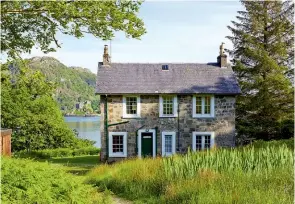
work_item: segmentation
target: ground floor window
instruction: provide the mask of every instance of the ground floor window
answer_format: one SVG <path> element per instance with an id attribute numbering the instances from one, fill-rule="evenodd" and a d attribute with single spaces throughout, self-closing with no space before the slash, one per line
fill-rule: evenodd
<path id="1" fill-rule="evenodd" d="M 109 157 L 127 157 L 127 132 L 110 132 L 109 135 Z"/>
<path id="2" fill-rule="evenodd" d="M 175 137 L 176 133 L 174 132 L 162 132 L 162 156 L 169 156 L 175 153 Z"/>
<path id="3" fill-rule="evenodd" d="M 192 147 L 193 151 L 203 150 L 205 149 L 209 149 L 213 147 L 214 143 L 214 132 L 193 132 L 193 136 Z"/>

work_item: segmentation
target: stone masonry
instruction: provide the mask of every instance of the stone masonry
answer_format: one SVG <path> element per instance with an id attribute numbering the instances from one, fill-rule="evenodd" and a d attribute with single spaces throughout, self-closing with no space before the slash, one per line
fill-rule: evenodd
<path id="1" fill-rule="evenodd" d="M 234 146 L 235 142 L 235 96 L 227 96 L 215 95 L 215 118 L 192 118 L 192 95 L 178 95 L 179 111 L 179 137 L 178 134 L 178 117 L 164 118 L 159 118 L 159 95 L 140 95 L 141 107 L 141 118 L 127 119 L 122 118 L 123 114 L 123 95 L 108 95 L 108 123 L 115 123 L 125 121 L 129 121 L 129 123 L 109 127 L 109 132 L 128 132 L 127 145 L 127 157 L 137 157 L 136 140 L 136 131 L 144 125 L 143 129 L 153 129 L 157 126 L 157 135 L 156 139 L 157 147 L 157 155 L 161 156 L 161 135 L 163 131 L 172 132 L 176 132 L 176 153 L 185 153 L 188 149 L 192 147 L 192 132 L 215 132 L 215 145 L 218 147 L 229 147 Z M 100 107 L 101 111 L 101 160 L 105 160 L 106 156 L 106 144 L 104 132 L 104 103 L 106 99 L 102 94 Z M 109 160 L 119 160 L 123 158 L 109 158 Z"/>

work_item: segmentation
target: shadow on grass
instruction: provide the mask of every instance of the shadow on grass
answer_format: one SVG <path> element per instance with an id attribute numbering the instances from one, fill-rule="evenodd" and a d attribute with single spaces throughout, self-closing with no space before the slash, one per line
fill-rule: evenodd
<path id="1" fill-rule="evenodd" d="M 52 158 L 44 160 L 39 160 L 42 161 L 48 161 L 49 163 L 56 164 L 62 166 L 63 169 L 69 173 L 71 173 L 77 175 L 84 175 L 88 172 L 94 167 L 100 164 L 99 156 L 97 155 L 88 155 L 86 156 L 64 157 L 62 158 Z"/>

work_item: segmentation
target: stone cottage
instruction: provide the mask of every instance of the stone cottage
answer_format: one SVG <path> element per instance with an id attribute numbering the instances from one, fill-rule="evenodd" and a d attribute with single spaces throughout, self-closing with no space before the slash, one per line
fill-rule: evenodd
<path id="1" fill-rule="evenodd" d="M 215 63 L 200 64 L 196 63 L 111 63 L 107 45 L 104 49 L 103 62 L 99 62 L 98 67 L 96 94 L 100 95 L 101 101 L 101 160 L 114 161 L 128 157 L 167 156 L 177 153 L 183 153 L 190 149 L 194 151 L 208 149 L 215 146 L 220 147 L 226 146 L 230 147 L 235 145 L 235 96 L 241 92 L 235 76 L 227 61 L 227 56 L 224 52 L 222 43 L 220 47 L 220 53 Z"/>

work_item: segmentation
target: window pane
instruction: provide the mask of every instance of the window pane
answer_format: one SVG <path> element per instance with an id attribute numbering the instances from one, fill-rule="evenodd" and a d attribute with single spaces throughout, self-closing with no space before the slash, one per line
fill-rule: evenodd
<path id="1" fill-rule="evenodd" d="M 163 101 L 163 115 L 173 115 L 173 111 L 174 97 L 172 96 L 164 96 L 162 97 Z"/>
<path id="2" fill-rule="evenodd" d="M 197 135 L 196 138 L 196 145 L 195 143 L 196 147 L 196 150 L 201 150 L 202 148 L 202 136 Z"/>
<path id="3" fill-rule="evenodd" d="M 123 140 L 124 136 L 122 135 L 113 135 L 112 138 L 113 142 L 112 140 L 113 144 L 112 147 L 113 153 L 123 153 Z"/>
<path id="4" fill-rule="evenodd" d="M 202 98 L 200 97 L 196 97 L 196 114 L 202 114 Z"/>
<path id="5" fill-rule="evenodd" d="M 172 135 L 165 135 L 165 153 L 171 153 L 172 155 Z"/>
<path id="6" fill-rule="evenodd" d="M 126 97 L 126 110 L 127 114 L 137 114 L 137 97 Z"/>
<path id="7" fill-rule="evenodd" d="M 205 99 L 205 108 L 204 113 L 206 114 L 210 114 L 211 112 L 211 108 L 210 110 L 211 105 L 211 101 L 209 96 L 206 96 Z"/>
<path id="8" fill-rule="evenodd" d="M 211 137 L 212 136 L 208 135 L 203 136 L 205 137 L 205 142 L 204 140 L 205 144 L 204 142 L 204 148 L 206 149 L 210 149 L 211 145 Z"/>

